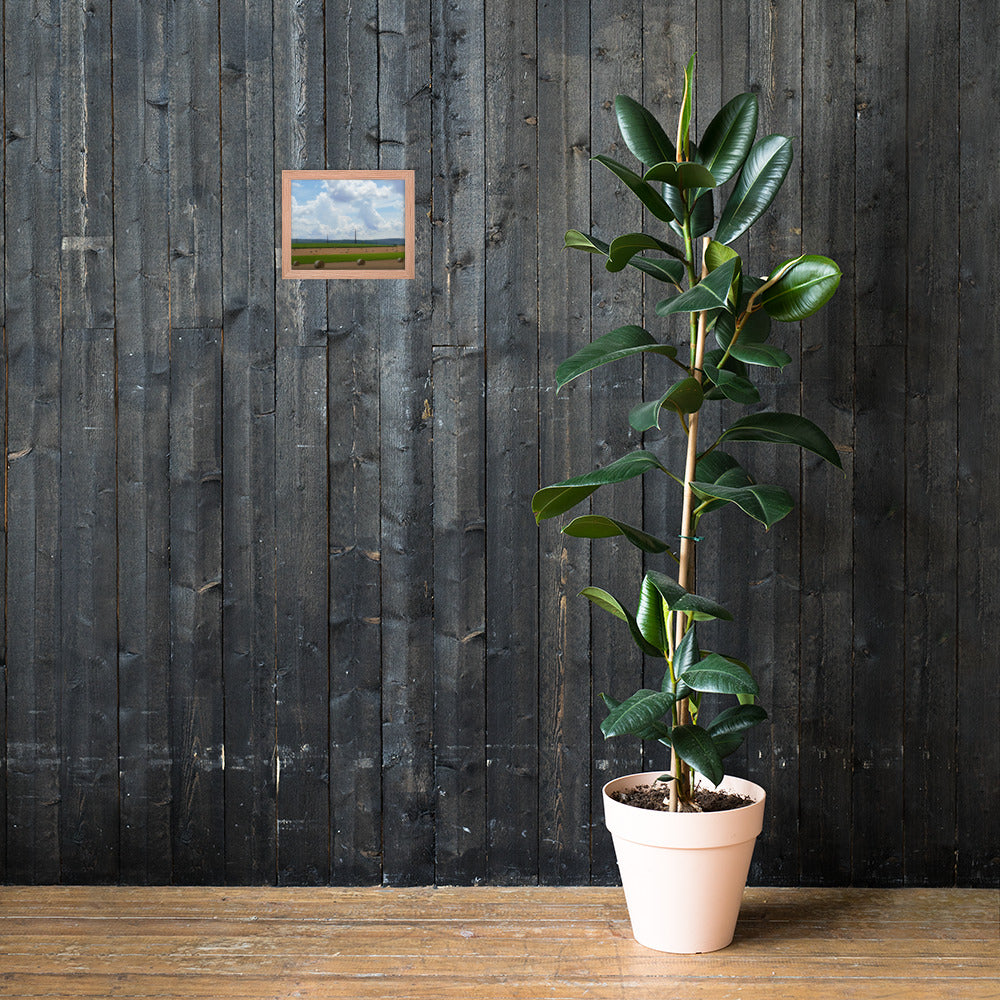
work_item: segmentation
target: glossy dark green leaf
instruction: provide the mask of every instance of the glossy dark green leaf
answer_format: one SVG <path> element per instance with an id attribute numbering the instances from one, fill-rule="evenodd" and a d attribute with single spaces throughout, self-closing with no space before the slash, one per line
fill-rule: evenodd
<path id="1" fill-rule="evenodd" d="M 756 344 L 742 343 L 742 336 L 732 348 L 731 356 L 747 364 L 768 367 L 782 368 L 791 363 L 792 359 L 784 350 L 768 344 Z"/>
<path id="2" fill-rule="evenodd" d="M 712 653 L 686 671 L 684 678 L 686 684 L 695 690 L 707 693 L 734 694 L 759 694 L 759 688 L 757 683 L 747 670 L 719 654 Z"/>
<path id="3" fill-rule="evenodd" d="M 625 166 L 610 158 L 602 155 L 591 158 L 612 170 L 640 200 L 647 209 L 657 218 L 664 222 L 669 222 L 674 219 L 674 215 L 667 204 L 659 193 L 638 175 Z"/>
<path id="4" fill-rule="evenodd" d="M 643 474 L 653 468 L 666 471 L 659 461 L 649 452 L 640 450 L 625 455 L 603 468 L 543 488 L 535 493 L 532 502 L 532 510 L 535 514 L 537 522 L 563 513 L 585 499 L 601 486 L 621 482 Z"/>
<path id="5" fill-rule="evenodd" d="M 724 608 L 709 599 L 693 594 L 665 575 L 656 571 L 649 571 L 645 576 L 659 592 L 671 610 L 691 613 L 695 620 L 710 620 L 715 619 L 732 620 L 732 615 Z"/>
<path id="6" fill-rule="evenodd" d="M 753 313 L 745 320 L 734 348 L 742 346 L 756 346 L 766 342 L 771 330 L 771 319 L 762 309 Z M 731 313 L 721 314 L 714 328 L 715 338 L 720 347 L 724 349 L 729 347 L 735 333 L 736 316 Z"/>
<path id="7" fill-rule="evenodd" d="M 659 281 L 676 285 L 680 285 L 685 273 L 684 264 L 679 260 L 653 259 L 635 255 L 628 261 L 631 266 L 654 278 Z"/>
<path id="8" fill-rule="evenodd" d="M 722 762 L 711 736 L 706 730 L 699 726 L 690 724 L 673 727 L 671 734 L 671 743 L 678 756 L 716 786 L 724 779 L 724 771 Z"/>
<path id="9" fill-rule="evenodd" d="M 662 540 L 632 525 L 612 518 L 596 515 L 585 515 L 576 518 L 561 529 L 563 533 L 573 537 L 600 538 L 623 536 L 633 545 L 643 551 L 654 554 L 667 553 L 676 558 L 669 545 Z"/>
<path id="10" fill-rule="evenodd" d="M 792 161 L 792 147 L 790 138 L 778 135 L 768 135 L 755 144 L 747 157 L 737 182 L 722 213 L 716 235 L 718 242 L 731 243 L 746 231 L 768 208 L 782 184 Z"/>
<path id="11" fill-rule="evenodd" d="M 685 161 L 681 162 L 667 162 L 656 163 L 643 174 L 643 180 L 659 182 L 681 189 L 712 188 L 716 186 L 717 182 L 709 169 L 699 163 Z"/>
<path id="12" fill-rule="evenodd" d="M 663 650 L 651 645 L 644 637 L 639 628 L 635 617 L 608 592 L 596 587 L 586 587 L 579 594 L 599 607 L 621 620 L 626 622 L 633 640 L 643 653 L 659 658 L 663 656 Z"/>
<path id="13" fill-rule="evenodd" d="M 733 98 L 717 113 L 704 132 L 700 144 L 700 159 L 715 177 L 720 185 L 733 177 L 743 164 L 751 148 L 757 130 L 758 104 L 755 94 L 745 93 Z"/>
<path id="14" fill-rule="evenodd" d="M 664 161 L 673 161 L 676 157 L 674 145 L 654 115 L 633 99 L 624 95 L 618 95 L 615 100 L 615 107 L 619 128 L 626 145 L 636 158 L 645 165 L 650 165 Z"/>
<path id="15" fill-rule="evenodd" d="M 721 370 L 710 364 L 704 364 L 703 369 L 706 375 L 725 397 L 737 402 L 748 405 L 760 401 L 760 394 L 756 387 L 746 378 L 725 370 Z"/>
<path id="16" fill-rule="evenodd" d="M 729 355 L 721 369 L 744 378 L 748 378 L 748 372 L 746 366 L 741 362 Z M 703 363 L 703 370 L 709 366 L 719 368 L 724 352 L 720 349 L 714 348 L 705 352 Z M 724 394 L 714 385 L 710 381 L 704 386 L 706 399 L 718 399 L 725 398 Z M 731 314 L 721 311 L 717 313 L 718 320 L 722 320 Z"/>
<path id="17" fill-rule="evenodd" d="M 699 460 L 696 466 L 696 481 L 723 485 L 736 488 L 752 484 L 752 479 L 736 460 L 724 452 L 716 450 Z M 727 506 L 727 500 L 715 500 L 702 506 L 702 515 L 714 510 Z"/>
<path id="18" fill-rule="evenodd" d="M 601 724 L 601 730 L 606 738 L 623 735 L 637 735 L 642 737 L 651 725 L 659 721 L 672 707 L 674 699 L 669 693 L 642 689 L 623 701 L 610 711 Z"/>
<path id="19" fill-rule="evenodd" d="M 660 344 L 643 328 L 631 324 L 613 330 L 587 345 L 559 365 L 556 372 L 557 385 L 559 389 L 577 377 L 603 365 L 642 353 L 653 353 L 672 358 L 677 356 L 677 349 L 673 346 Z"/>
<path id="20" fill-rule="evenodd" d="M 721 265 L 710 273 L 696 285 L 670 301 L 663 314 L 694 312 L 713 309 L 726 309 L 728 296 L 736 274 L 739 258 L 734 258 Z"/>
<path id="21" fill-rule="evenodd" d="M 741 418 L 724 431 L 719 439 L 793 444 L 815 453 L 838 468 L 843 468 L 835 446 L 822 430 L 811 421 L 797 414 L 762 412 Z"/>
<path id="22" fill-rule="evenodd" d="M 768 529 L 788 514 L 793 509 L 793 500 L 782 487 L 756 484 L 742 487 L 731 487 L 723 485 L 692 482 L 691 489 L 702 499 L 719 499 L 736 505 L 751 517 L 761 522 Z"/>
<path id="23" fill-rule="evenodd" d="M 681 414 L 695 413 L 701 406 L 704 396 L 701 384 L 691 376 L 671 385 L 659 399 L 637 405 L 629 414 L 630 425 L 640 432 L 659 427 L 659 415 L 662 408 L 667 407 Z"/>
<path id="24" fill-rule="evenodd" d="M 681 251 L 654 237 L 641 233 L 631 233 L 616 237 L 609 246 L 609 254 L 606 266 L 609 271 L 620 271 L 638 254 L 647 250 L 657 250 L 671 255 L 675 257 L 683 258 Z"/>
<path id="25" fill-rule="evenodd" d="M 818 311 L 835 293 L 841 278 L 841 271 L 834 261 L 826 257 L 817 255 L 805 255 L 775 283 L 761 292 L 760 299 L 767 313 L 777 320 L 791 322 L 803 319 Z"/>
<path id="26" fill-rule="evenodd" d="M 572 248 L 581 249 L 590 253 L 607 255 L 609 251 L 609 245 L 595 237 L 589 236 L 577 230 L 568 230 L 565 235 L 564 248 Z"/>
<path id="27" fill-rule="evenodd" d="M 649 644 L 665 653 L 669 648 L 665 611 L 661 597 L 655 587 L 649 582 L 648 578 L 644 578 L 641 586 L 639 603 L 636 614 L 636 618 L 640 632 Z"/>
<path id="28" fill-rule="evenodd" d="M 674 674 L 677 679 L 677 686 L 674 693 L 678 699 L 691 697 L 692 691 L 684 681 L 683 674 L 703 657 L 698 645 L 696 633 L 696 626 L 692 625 L 687 631 L 675 650 L 673 665 Z"/>
<path id="29" fill-rule="evenodd" d="M 657 739 L 669 745 L 669 737 L 670 727 L 664 723 L 659 721 L 654 721 L 646 727 L 642 729 L 637 730 L 632 734 L 642 739 Z M 602 692 L 601 697 L 605 703 L 610 712 L 618 708 L 621 703 Z"/>
<path id="30" fill-rule="evenodd" d="M 738 733 L 759 724 L 767 719 L 767 713 L 762 707 L 755 705 L 737 705 L 725 710 L 715 717 L 707 727 L 708 731 L 713 737 L 727 735 L 733 733 Z"/>
<path id="31" fill-rule="evenodd" d="M 667 315 L 667 310 L 671 301 L 682 293 L 678 291 L 674 291 L 664 298 L 657 302 L 655 308 L 656 315 L 662 316 Z"/>
<path id="32" fill-rule="evenodd" d="M 714 198 L 713 191 L 709 189 L 698 195 L 691 213 L 691 234 L 693 239 L 699 238 L 712 230 L 715 224 Z"/>
<path id="33" fill-rule="evenodd" d="M 739 732 L 720 735 L 712 735 L 712 741 L 719 755 L 719 757 L 723 759 L 738 750 L 744 741 L 745 732 Z"/>

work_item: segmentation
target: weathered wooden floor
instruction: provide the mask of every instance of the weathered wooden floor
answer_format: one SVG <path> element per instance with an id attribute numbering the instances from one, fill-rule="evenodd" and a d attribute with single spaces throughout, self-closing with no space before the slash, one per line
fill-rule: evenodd
<path id="1" fill-rule="evenodd" d="M 930 890 L 748 889 L 735 942 L 723 952 L 701 956 L 668 956 L 649 951 L 632 941 L 621 890 L 601 888 L 295 889 L 0 887 L 0 996 L 6 997 L 351 998 L 477 998 L 740 998 L 951 1000 L 1000 997 L 1000 893 L 987 890 Z"/>

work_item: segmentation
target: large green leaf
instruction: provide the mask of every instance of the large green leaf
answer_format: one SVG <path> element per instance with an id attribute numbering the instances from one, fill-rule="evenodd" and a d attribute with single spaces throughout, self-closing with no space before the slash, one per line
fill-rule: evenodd
<path id="1" fill-rule="evenodd" d="M 702 499 L 719 499 L 736 505 L 753 518 L 764 524 L 767 529 L 787 515 L 793 509 L 793 500 L 787 492 L 779 486 L 759 485 L 736 487 L 696 482 L 691 481 L 691 488 Z"/>
<path id="2" fill-rule="evenodd" d="M 649 452 L 640 450 L 625 455 L 603 468 L 543 488 L 536 492 L 532 501 L 532 510 L 535 514 L 537 522 L 563 513 L 585 499 L 601 486 L 621 482 L 640 475 L 653 468 L 666 471 L 659 461 Z"/>
<path id="3" fill-rule="evenodd" d="M 755 144 L 746 159 L 738 180 L 722 213 L 715 238 L 722 243 L 731 243 L 746 231 L 768 208 L 782 184 L 792 161 L 792 147 L 790 138 L 778 135 L 768 135 Z"/>
<path id="4" fill-rule="evenodd" d="M 618 95 L 615 100 L 615 107 L 619 128 L 626 145 L 636 158 L 645 165 L 674 160 L 676 156 L 673 144 L 654 115 L 633 99 L 624 95 Z"/>
<path id="5" fill-rule="evenodd" d="M 659 281 L 676 285 L 680 285 L 685 273 L 684 264 L 680 260 L 672 259 L 653 259 L 635 255 L 628 261 L 631 266 L 649 275 Z"/>
<path id="6" fill-rule="evenodd" d="M 566 232 L 564 239 L 564 248 L 572 248 L 581 249 L 590 253 L 607 255 L 609 251 L 609 245 L 595 237 L 584 234 L 577 230 L 570 230 Z"/>
<path id="7" fill-rule="evenodd" d="M 747 364 L 767 367 L 782 368 L 791 363 L 792 359 L 784 350 L 769 344 L 756 344 L 742 343 L 742 336 L 732 348 L 730 356 Z"/>
<path id="8" fill-rule="evenodd" d="M 642 432 L 659 426 L 659 415 L 662 408 L 669 407 L 680 414 L 695 413 L 701 406 L 704 396 L 701 385 L 694 377 L 687 377 L 670 386 L 659 399 L 639 404 L 630 411 L 629 418 L 630 425 L 636 430 Z"/>
<path id="9" fill-rule="evenodd" d="M 744 364 L 730 355 L 720 369 L 748 380 L 748 370 Z M 719 369 L 724 353 L 721 349 L 715 348 L 706 351 L 703 360 L 703 371 L 707 372 L 709 368 Z M 706 399 L 719 399 L 726 397 L 710 379 L 704 386 Z M 725 318 L 731 314 L 723 311 L 717 311 L 715 315 L 719 319 Z"/>
<path id="10" fill-rule="evenodd" d="M 683 253 L 670 245 L 651 236 L 641 233 L 630 233 L 615 238 L 609 246 L 609 253 L 606 268 L 611 271 L 620 271 L 633 259 L 635 255 L 646 250 L 657 250 L 671 255 L 678 258 L 683 259 Z"/>
<path id="11" fill-rule="evenodd" d="M 733 177 L 743 164 L 751 147 L 757 130 L 758 104 L 755 94 L 745 93 L 733 98 L 718 112 L 706 129 L 700 143 L 700 159 L 711 172 L 720 185 Z"/>
<path id="12" fill-rule="evenodd" d="M 639 628 L 635 617 L 608 592 L 596 587 L 587 587 L 579 593 L 596 605 L 614 616 L 627 623 L 632 637 L 637 646 L 647 655 L 658 657 L 663 657 L 663 650 L 651 645 L 645 638 Z"/>
<path id="13" fill-rule="evenodd" d="M 734 488 L 753 484 L 752 479 L 733 457 L 718 449 L 698 460 L 696 467 L 696 482 L 717 484 Z M 718 508 L 726 506 L 728 502 L 723 500 L 714 500 L 702 507 L 702 515 Z"/>
<path id="14" fill-rule="evenodd" d="M 711 231 L 715 224 L 715 218 L 713 192 L 709 189 L 697 196 L 691 214 L 691 237 L 695 239 Z"/>
<path id="15" fill-rule="evenodd" d="M 723 759 L 736 751 L 743 743 L 745 732 L 737 732 L 718 735 L 712 734 L 712 741 L 719 755 L 719 757 Z"/>
<path id="16" fill-rule="evenodd" d="M 707 728 L 709 733 L 715 737 L 741 732 L 762 722 L 767 719 L 767 713 L 762 707 L 755 705 L 737 705 L 725 710 L 715 717 Z"/>
<path id="17" fill-rule="evenodd" d="M 603 365 L 642 353 L 653 353 L 672 358 L 677 356 L 677 349 L 673 346 L 660 344 L 643 328 L 633 325 L 628 325 L 613 330 L 587 345 L 559 365 L 556 372 L 557 385 L 559 389 L 581 375 Z"/>
<path id="18" fill-rule="evenodd" d="M 659 593 L 646 576 L 642 582 L 641 586 L 639 603 L 636 614 L 636 618 L 640 631 L 645 639 L 653 646 L 664 652 L 668 651 L 669 645 L 664 605 Z"/>
<path id="19" fill-rule="evenodd" d="M 761 412 L 741 418 L 724 431 L 719 439 L 793 444 L 815 453 L 838 468 L 842 468 L 841 461 L 834 445 L 822 430 L 811 421 L 797 414 L 768 412 Z"/>
<path id="20" fill-rule="evenodd" d="M 758 310 L 749 315 L 745 321 L 733 349 L 747 345 L 760 345 L 767 340 L 771 330 L 771 319 L 763 310 Z M 729 347 L 735 334 L 736 317 L 731 313 L 721 314 L 714 328 L 715 338 L 720 347 L 724 349 Z"/>
<path id="21" fill-rule="evenodd" d="M 715 187 L 717 183 L 710 170 L 699 163 L 685 161 L 681 162 L 668 162 L 655 164 L 643 174 L 643 180 L 660 182 L 681 189 L 710 188 Z"/>
<path id="22" fill-rule="evenodd" d="M 757 683 L 747 670 L 719 654 L 712 653 L 688 669 L 684 675 L 684 682 L 694 690 L 706 693 L 737 694 L 756 694 L 760 692 Z"/>
<path id="23" fill-rule="evenodd" d="M 756 387 L 747 378 L 725 370 L 721 370 L 713 365 L 706 363 L 702 366 L 705 374 L 726 398 L 747 405 L 760 401 L 760 394 Z"/>
<path id="24" fill-rule="evenodd" d="M 656 571 L 649 571 L 645 576 L 659 592 L 670 610 L 691 613 L 695 620 L 709 620 L 713 619 L 732 620 L 732 615 L 724 608 L 709 599 L 693 594 L 665 575 Z"/>
<path id="25" fill-rule="evenodd" d="M 664 222 L 671 222 L 674 218 L 674 214 L 659 193 L 639 176 L 625 166 L 610 158 L 602 155 L 598 155 L 591 158 L 612 170 L 640 200 L 647 209 L 657 218 Z"/>
<path id="26" fill-rule="evenodd" d="M 721 759 L 710 734 L 700 726 L 689 724 L 673 727 L 670 735 L 671 743 L 678 756 L 711 782 L 714 786 L 718 786 L 725 776 Z"/>
<path id="27" fill-rule="evenodd" d="M 670 301 L 663 310 L 662 315 L 727 308 L 729 292 L 736 276 L 740 258 L 736 257 L 723 263 L 704 278 L 696 285 Z"/>
<path id="28" fill-rule="evenodd" d="M 832 296 L 840 283 L 841 271 L 835 262 L 825 256 L 805 255 L 775 283 L 761 293 L 760 299 L 767 313 L 777 320 L 793 322 L 806 318 L 820 309 Z"/>
<path id="29" fill-rule="evenodd" d="M 689 697 L 692 692 L 683 680 L 684 673 L 692 666 L 701 660 L 702 654 L 699 648 L 696 633 L 696 626 L 692 625 L 685 633 L 681 641 L 676 648 L 673 660 L 673 671 L 678 683 L 675 693 L 678 699 Z M 669 673 L 668 671 L 665 682 L 669 680 Z"/>
<path id="30" fill-rule="evenodd" d="M 672 707 L 674 700 L 672 694 L 646 689 L 641 689 L 612 709 L 601 724 L 601 730 L 606 738 L 623 735 L 636 735 L 644 738 L 651 725 L 659 721 Z M 666 736 L 667 729 L 664 725 L 662 732 Z"/>
<path id="31" fill-rule="evenodd" d="M 667 553 L 676 558 L 669 545 L 662 540 L 628 523 L 607 517 L 596 515 L 584 515 L 576 518 L 560 530 L 571 537 L 600 538 L 623 536 L 633 545 L 643 551 L 654 554 Z"/>

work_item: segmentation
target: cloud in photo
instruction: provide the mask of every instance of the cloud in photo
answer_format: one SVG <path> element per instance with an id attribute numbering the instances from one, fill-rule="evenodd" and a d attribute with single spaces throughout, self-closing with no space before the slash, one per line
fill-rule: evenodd
<path id="1" fill-rule="evenodd" d="M 359 240 L 383 239 L 397 243 L 404 242 L 404 180 L 348 180 L 325 179 L 316 180 L 294 179 L 291 184 L 291 237 L 296 240 L 311 238 L 337 240 L 354 239 L 356 234 Z"/>

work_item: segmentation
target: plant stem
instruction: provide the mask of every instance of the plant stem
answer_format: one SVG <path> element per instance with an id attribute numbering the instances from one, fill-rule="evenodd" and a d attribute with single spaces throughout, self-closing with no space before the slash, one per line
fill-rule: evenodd
<path id="1" fill-rule="evenodd" d="M 697 438 L 700 410 L 690 415 L 688 428 L 681 530 L 681 543 L 679 555 L 678 584 L 686 589 L 692 589 L 694 585 L 695 569 L 695 545 L 693 535 L 695 496 L 690 484 L 695 479 L 697 458 Z M 671 773 L 675 776 L 670 786 L 670 811 L 677 811 L 679 791 L 686 797 L 689 791 L 686 778 L 687 767 L 678 756 L 675 749 L 671 752 Z M 701 311 L 698 315 L 696 335 L 691 360 L 693 375 L 700 383 L 703 379 L 703 361 L 707 331 L 707 313 Z M 677 725 L 685 725 L 689 720 L 689 707 L 686 698 L 677 703 Z M 675 646 L 679 645 L 685 633 L 686 616 L 678 614 L 676 620 Z M 702 277 L 708 272 L 703 262 Z M 704 249 L 709 241 L 704 239 Z"/>

